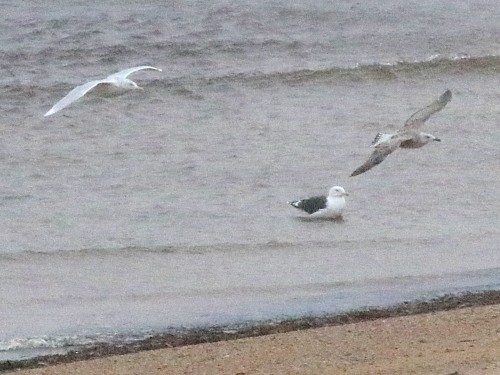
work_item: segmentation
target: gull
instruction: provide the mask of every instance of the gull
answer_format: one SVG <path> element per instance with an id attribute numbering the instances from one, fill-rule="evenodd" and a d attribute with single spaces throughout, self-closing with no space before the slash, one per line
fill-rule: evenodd
<path id="1" fill-rule="evenodd" d="M 341 216 L 343 208 L 345 207 L 345 198 L 343 197 L 350 195 L 341 186 L 335 186 L 330 188 L 328 196 L 317 196 L 295 201 L 290 201 L 287 203 L 310 214 L 309 217 L 328 218 L 336 218 Z"/>
<path id="2" fill-rule="evenodd" d="M 419 148 L 424 146 L 431 141 L 436 141 L 440 142 L 441 140 L 431 134 L 425 133 L 418 130 L 430 116 L 444 108 L 451 99 L 452 95 L 451 90 L 446 90 L 440 97 L 431 104 L 419 110 L 410 116 L 402 128 L 398 130 L 395 134 L 388 134 L 378 133 L 370 146 L 375 148 L 367 161 L 353 172 L 350 176 L 355 176 L 365 172 L 379 164 L 390 154 L 399 147 L 404 148 Z"/>
<path id="3" fill-rule="evenodd" d="M 120 95 L 127 91 L 137 89 L 142 89 L 133 81 L 127 78 L 131 74 L 138 71 L 147 69 L 159 71 L 163 71 L 161 69 L 150 66 L 139 66 L 126 69 L 110 75 L 104 79 L 91 81 L 76 87 L 73 89 L 64 97 L 53 106 L 44 116 L 49 116 L 61 110 L 77 100 L 96 87 L 102 88 L 104 93 L 108 95 Z"/>

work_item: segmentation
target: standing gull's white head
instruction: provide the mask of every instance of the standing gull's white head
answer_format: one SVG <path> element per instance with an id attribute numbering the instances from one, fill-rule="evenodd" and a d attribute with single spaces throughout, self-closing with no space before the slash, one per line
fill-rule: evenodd
<path id="1" fill-rule="evenodd" d="M 350 195 L 341 186 L 335 186 L 330 188 L 328 196 L 317 196 L 295 201 L 289 201 L 288 203 L 293 206 L 306 212 L 311 216 L 308 217 L 327 218 L 336 218 L 340 217 L 345 206 L 345 196 Z"/>
<path id="2" fill-rule="evenodd" d="M 101 87 L 110 94 L 120 94 L 130 90 L 139 89 L 143 89 L 133 81 L 127 78 L 131 74 L 138 71 L 147 69 L 161 71 L 161 69 L 150 66 L 139 66 L 137 67 L 129 68 L 113 74 L 101 80 L 97 80 L 91 81 L 76 87 L 72 90 L 52 107 L 44 116 L 49 116 L 63 109 L 82 97 L 87 93 L 97 87 Z"/>
<path id="3" fill-rule="evenodd" d="M 398 148 L 418 148 L 423 146 L 432 141 L 440 141 L 440 139 L 430 134 L 417 131 L 430 116 L 444 108 L 451 99 L 452 95 L 451 90 L 446 90 L 440 97 L 428 106 L 421 109 L 413 114 L 405 123 L 403 127 L 394 134 L 386 134 L 378 133 L 372 143 L 374 150 L 366 162 L 356 169 L 350 176 L 355 176 L 361 174 L 379 164 L 390 154 Z"/>

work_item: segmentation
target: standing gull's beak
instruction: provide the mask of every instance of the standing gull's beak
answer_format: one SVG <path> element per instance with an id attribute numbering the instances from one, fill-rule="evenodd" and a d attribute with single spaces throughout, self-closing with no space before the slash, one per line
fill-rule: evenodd
<path id="1" fill-rule="evenodd" d="M 435 141 L 441 142 L 441 139 L 437 138 L 432 139 Z"/>

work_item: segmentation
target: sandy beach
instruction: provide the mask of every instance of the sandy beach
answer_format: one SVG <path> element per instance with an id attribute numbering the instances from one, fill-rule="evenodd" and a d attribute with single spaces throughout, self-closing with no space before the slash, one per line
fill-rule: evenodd
<path id="1" fill-rule="evenodd" d="M 370 321 L 234 340 L 140 352 L 132 354 L 102 358 L 14 372 L 27 375 L 74 374 L 238 374 L 440 374 L 500 374 L 500 304 L 487 306 L 471 307 L 410 316 L 381 319 Z"/>

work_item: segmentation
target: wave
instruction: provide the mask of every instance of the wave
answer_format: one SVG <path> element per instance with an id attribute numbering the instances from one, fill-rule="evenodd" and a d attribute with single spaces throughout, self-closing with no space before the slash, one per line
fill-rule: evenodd
<path id="1" fill-rule="evenodd" d="M 328 312 L 323 309 L 319 311 L 308 310 L 307 313 L 279 314 L 258 319 L 250 319 L 236 320 L 215 324 L 192 324 L 176 326 L 169 326 L 158 329 L 142 329 L 130 332 L 123 332 L 111 331 L 92 334 L 84 334 L 53 336 L 43 336 L 0 340 L 0 362 L 3 357 L 10 360 L 20 358 L 26 358 L 26 354 L 32 357 L 51 353 L 46 349 L 61 349 L 59 353 L 67 352 L 71 350 L 88 348 L 95 345 L 122 346 L 140 342 L 147 339 L 164 336 L 186 336 L 191 333 L 195 334 L 201 330 L 222 330 L 226 332 L 235 332 L 240 329 L 265 324 L 274 325 L 283 320 L 308 318 L 317 319 L 328 316 L 333 316 L 387 308 L 392 309 L 401 306 L 408 307 L 412 303 L 428 305 L 434 301 L 449 301 L 451 306 L 466 306 L 475 300 L 478 305 L 489 304 L 498 300 L 499 283 L 480 283 L 496 277 L 498 269 L 481 271 L 471 276 L 478 278 L 479 283 L 473 286 L 464 288 L 449 283 L 460 275 L 454 274 L 446 276 L 440 276 L 448 287 L 441 290 L 429 290 L 409 296 L 403 289 L 385 288 L 385 294 L 394 295 L 381 304 L 375 305 L 371 304 L 349 305 Z M 403 283 L 400 287 L 406 285 L 419 285 L 427 280 L 425 278 L 404 277 Z M 335 295 L 332 301 L 339 302 L 339 296 Z M 384 284 L 384 279 L 377 282 Z M 17 356 L 11 353 L 19 352 Z M 375 293 L 380 295 L 380 290 Z"/>
<path id="2" fill-rule="evenodd" d="M 210 78 L 206 80 L 207 85 L 230 81 L 235 81 L 269 85 L 276 83 L 296 84 L 306 82 L 320 81 L 361 83 L 371 81 L 388 81 L 403 78 L 425 78 L 435 76 L 471 73 L 490 74 L 498 74 L 500 70 L 500 56 L 492 55 L 476 57 L 461 54 L 451 57 L 442 57 L 438 55 L 432 56 L 424 60 L 411 62 L 403 61 L 392 63 L 359 64 L 353 67 L 335 67 L 313 70 L 305 69 L 286 72 L 256 73 L 252 74 L 242 73 L 233 74 Z"/>
<path id="3" fill-rule="evenodd" d="M 126 334 L 113 332 L 107 333 L 100 333 L 92 335 L 53 336 L 44 336 L 25 338 L 16 338 L 4 341 L 0 341 L 0 352 L 18 351 L 30 349 L 51 349 L 64 348 L 68 350 L 72 348 L 92 345 L 100 343 L 115 344 L 125 344 L 145 339 L 153 334 L 149 331 L 142 333 Z"/>
<path id="4" fill-rule="evenodd" d="M 187 76 L 154 80 L 148 86 L 172 90 L 178 88 L 198 86 L 209 86 L 227 83 L 239 83 L 262 87 L 280 84 L 294 85 L 314 82 L 362 84 L 375 81 L 392 81 L 400 79 L 428 79 L 445 75 L 480 74 L 498 74 L 500 70 L 500 56 L 492 55 L 475 57 L 463 54 L 458 54 L 451 57 L 444 57 L 440 55 L 431 56 L 423 60 L 411 61 L 402 61 L 383 63 L 360 64 L 350 67 L 343 67 L 335 66 L 322 69 L 301 69 L 282 72 L 240 72 L 210 76 L 194 77 Z M 181 89 L 180 94 L 184 93 Z"/>
<path id="5" fill-rule="evenodd" d="M 392 81 L 400 79 L 428 79 L 444 75 L 483 74 L 497 75 L 500 71 L 500 56 L 494 55 L 481 56 L 477 57 L 461 54 L 449 57 L 435 55 L 425 59 L 411 62 L 403 61 L 383 63 L 361 64 L 350 67 L 342 67 L 336 66 L 318 69 L 301 69 L 288 71 L 266 72 L 249 71 L 207 76 L 189 76 L 153 78 L 145 85 L 152 88 L 169 90 L 178 95 L 201 99 L 202 97 L 195 94 L 196 86 L 209 86 L 227 83 L 239 83 L 262 87 L 280 84 L 294 85 L 314 82 L 362 84 L 375 81 Z M 30 84 L 17 84 L 0 85 L 0 92 L 7 97 L 22 97 L 47 96 L 47 87 Z M 67 82 L 54 82 L 52 89 L 63 91 L 71 89 L 74 85 Z M 118 51 L 124 53 L 122 46 L 114 46 L 114 52 Z"/>
<path id="6" fill-rule="evenodd" d="M 146 246 L 103 247 L 75 249 L 64 249 L 44 251 L 45 250 L 27 250 L 19 252 L 7 252 L 0 255 L 0 262 L 5 261 L 11 261 L 20 258 L 24 259 L 34 257 L 89 257 L 106 255 L 115 256 L 127 256 L 150 253 L 156 254 L 193 253 L 198 254 L 220 252 L 239 252 L 253 249 L 273 251 L 272 250 L 291 247 L 302 246 L 303 244 L 273 241 L 261 243 L 225 243 L 192 245 L 182 244 L 168 245 Z M 328 247 L 332 244 L 328 242 L 315 242 L 314 245 Z M 307 246 L 310 246 L 312 242 L 308 242 Z"/>

